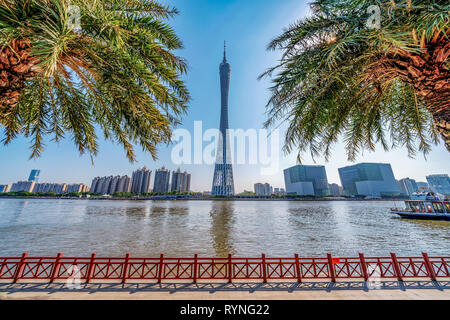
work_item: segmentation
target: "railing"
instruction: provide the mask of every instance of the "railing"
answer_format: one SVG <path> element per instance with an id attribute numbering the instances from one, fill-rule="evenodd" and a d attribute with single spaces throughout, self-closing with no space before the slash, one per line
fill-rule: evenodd
<path id="1" fill-rule="evenodd" d="M 52 282 L 56 280 L 68 279 L 75 276 L 88 282 L 92 280 L 116 280 L 124 283 L 128 280 L 153 280 L 159 283 L 164 280 L 190 280 L 195 283 L 199 280 L 225 280 L 229 282 L 236 280 L 261 280 L 265 282 L 275 279 L 294 280 L 299 282 L 312 279 L 328 279 L 333 282 L 342 279 L 362 279 L 366 281 L 374 278 L 381 279 L 396 279 L 400 281 L 410 278 L 428 278 L 434 281 L 438 278 L 445 277 L 450 277 L 450 257 L 430 257 L 425 253 L 416 257 L 398 257 L 393 253 L 388 257 L 365 257 L 362 253 L 357 257 L 334 257 L 330 254 L 323 258 L 312 258 L 300 257 L 297 253 L 294 257 L 276 258 L 263 256 L 252 258 L 242 258 L 229 256 L 224 258 L 208 258 L 196 256 L 188 258 L 180 258 L 166 257 L 162 254 L 155 258 L 147 258 L 131 257 L 129 253 L 124 257 L 97 257 L 95 253 L 88 257 L 65 257 L 60 253 L 55 257 L 32 257 L 25 253 L 20 257 L 0 257 L 0 279 L 11 280 L 15 283 L 19 280 L 48 280 Z"/>

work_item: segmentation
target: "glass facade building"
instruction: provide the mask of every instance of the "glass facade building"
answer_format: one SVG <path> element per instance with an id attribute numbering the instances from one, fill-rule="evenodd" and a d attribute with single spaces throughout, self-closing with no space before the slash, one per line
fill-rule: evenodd
<path id="1" fill-rule="evenodd" d="M 414 179 L 407 178 L 399 180 L 399 184 L 400 192 L 404 195 L 406 195 L 410 196 L 415 192 L 419 191 L 419 188 L 415 180 Z"/>
<path id="2" fill-rule="evenodd" d="M 41 170 L 32 170 L 29 176 L 28 181 L 33 181 L 37 183 L 39 179 L 40 171 Z"/>
<path id="3" fill-rule="evenodd" d="M 450 196 L 450 178 L 448 174 L 437 174 L 435 175 L 431 175 L 426 177 L 430 189 L 435 192 L 443 195 Z"/>
<path id="4" fill-rule="evenodd" d="M 356 165 L 344 167 L 338 169 L 340 178 L 343 188 L 343 194 L 349 196 L 360 195 L 377 197 L 388 196 L 396 196 L 400 195 L 400 190 L 397 182 L 395 178 L 390 164 L 376 163 L 361 163 Z"/>
<path id="5" fill-rule="evenodd" d="M 326 196 L 330 194 L 328 182 L 325 167 L 323 166 L 298 165 L 284 170 L 284 176 L 287 194 L 306 195 Z"/>

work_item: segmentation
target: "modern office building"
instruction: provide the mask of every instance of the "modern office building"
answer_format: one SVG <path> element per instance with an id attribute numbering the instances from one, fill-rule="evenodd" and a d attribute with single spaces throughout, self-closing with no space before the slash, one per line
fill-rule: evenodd
<path id="1" fill-rule="evenodd" d="M 31 169 L 31 172 L 29 176 L 28 181 L 33 181 L 37 183 L 39 180 L 40 170 L 33 169 L 32 171 Z"/>
<path id="2" fill-rule="evenodd" d="M 0 193 L 5 193 L 10 192 L 11 188 L 11 185 L 0 185 Z"/>
<path id="3" fill-rule="evenodd" d="M 170 178 L 170 171 L 168 170 L 164 167 L 155 171 L 155 178 L 153 190 L 154 193 L 165 193 L 169 192 Z"/>
<path id="4" fill-rule="evenodd" d="M 20 181 L 12 184 L 10 192 L 18 192 L 22 191 L 29 192 L 33 192 L 34 187 L 35 185 L 35 181 Z"/>
<path id="5" fill-rule="evenodd" d="M 371 196 L 375 197 L 390 196 L 397 196 L 401 193 L 397 182 L 395 178 L 390 164 L 376 163 L 361 163 L 358 164 L 338 169 L 340 178 L 343 188 L 344 195 L 352 196 L 357 195 Z"/>
<path id="6" fill-rule="evenodd" d="M 427 181 L 428 181 L 429 187 L 433 192 L 448 196 L 450 196 L 450 178 L 448 174 L 437 174 L 435 175 L 430 175 L 426 177 Z"/>
<path id="7" fill-rule="evenodd" d="M 255 191 L 256 195 L 267 196 L 271 196 L 273 192 L 273 189 L 271 185 L 267 183 L 257 183 L 255 184 L 254 185 L 254 193 Z"/>
<path id="8" fill-rule="evenodd" d="M 219 143 L 218 141 L 217 155 L 213 179 L 212 190 L 212 195 L 226 196 L 230 196 L 234 195 L 234 183 L 230 145 L 228 129 L 229 129 L 228 116 L 228 110 L 229 92 L 231 68 L 226 59 L 226 48 L 224 48 L 224 54 L 223 61 L 220 65 L 221 103 L 220 128 Z"/>
<path id="9" fill-rule="evenodd" d="M 150 184 L 152 171 L 144 167 L 142 169 L 134 171 L 132 175 L 132 181 L 131 192 L 135 194 L 151 193 L 151 186 Z"/>
<path id="10" fill-rule="evenodd" d="M 399 187 L 401 194 L 405 195 L 410 196 L 415 192 L 419 191 L 419 187 L 417 185 L 416 181 L 413 179 L 407 178 L 405 178 L 398 181 Z"/>
<path id="11" fill-rule="evenodd" d="M 34 187 L 32 192 L 37 193 L 47 193 L 51 192 L 61 194 L 66 192 L 67 188 L 67 184 L 47 183 L 35 183 Z"/>
<path id="12" fill-rule="evenodd" d="M 342 196 L 343 192 L 343 188 L 337 184 L 335 183 L 331 184 L 329 184 L 330 195 L 335 197 Z"/>
<path id="13" fill-rule="evenodd" d="M 188 192 L 190 192 L 190 179 L 191 181 L 190 175 L 186 171 L 182 173 L 180 169 L 176 170 L 178 171 L 172 172 L 171 191 Z"/>
<path id="14" fill-rule="evenodd" d="M 284 176 L 287 194 L 324 196 L 329 195 L 329 190 L 327 177 L 325 168 L 324 166 L 306 165 L 298 165 L 284 170 Z"/>

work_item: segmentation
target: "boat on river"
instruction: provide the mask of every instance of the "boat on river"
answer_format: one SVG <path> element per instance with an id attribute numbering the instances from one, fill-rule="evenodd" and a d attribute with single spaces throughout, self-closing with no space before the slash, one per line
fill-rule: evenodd
<path id="1" fill-rule="evenodd" d="M 411 200 L 406 200 L 405 202 L 406 208 L 402 209 L 396 208 L 391 208 L 390 212 L 394 214 L 398 215 L 403 218 L 410 219 L 435 220 L 445 220 L 450 221 L 450 201 L 443 200 L 438 196 L 431 192 L 427 192 L 423 193 L 416 193 L 411 196 Z"/>

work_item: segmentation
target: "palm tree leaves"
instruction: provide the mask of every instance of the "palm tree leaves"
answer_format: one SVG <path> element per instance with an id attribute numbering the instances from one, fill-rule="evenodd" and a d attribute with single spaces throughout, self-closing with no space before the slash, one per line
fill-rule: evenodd
<path id="1" fill-rule="evenodd" d="M 98 130 L 108 139 L 123 146 L 127 156 L 132 162 L 135 158 L 134 145 L 139 145 L 153 156 L 157 157 L 157 144 L 170 142 L 172 127 L 180 122 L 191 96 L 180 77 L 187 71 L 186 61 L 172 54 L 172 50 L 182 48 L 182 43 L 165 20 L 179 13 L 176 9 L 160 4 L 155 1 L 119 0 L 98 1 L 90 0 L 71 1 L 41 0 L 0 0 L 0 34 L 3 45 L 7 46 L 12 39 L 22 39 L 31 42 L 30 54 L 35 58 L 35 74 L 27 76 L 18 104 L 14 110 L 0 119 L 0 124 L 5 128 L 5 143 L 9 143 L 19 132 L 32 139 L 32 157 L 40 156 L 45 135 L 54 135 L 53 141 L 58 141 L 67 135 L 71 136 L 80 153 L 89 153 L 92 157 L 98 153 L 97 134 Z M 80 28 L 72 28 L 71 5 L 78 5 Z"/>
<path id="2" fill-rule="evenodd" d="M 358 154 L 366 150 L 374 150 L 378 143 L 386 150 L 398 147 L 405 147 L 412 158 L 420 151 L 426 154 L 431 150 L 431 145 L 437 142 L 437 132 L 431 115 L 422 98 L 418 97 L 412 85 L 400 77 L 402 59 L 419 59 L 422 50 L 419 39 L 414 39 L 414 32 L 427 39 L 438 32 L 448 35 L 449 4 L 443 1 L 377 1 L 382 13 L 382 29 L 367 28 L 366 24 L 369 14 L 367 8 L 375 2 L 362 0 L 353 1 L 319 0 L 312 3 L 312 14 L 290 26 L 269 44 L 268 50 L 282 50 L 282 57 L 279 64 L 263 73 L 260 77 L 271 77 L 273 85 L 270 89 L 272 94 L 267 106 L 266 128 L 280 123 L 288 122 L 285 140 L 285 152 L 298 151 L 300 160 L 303 153 L 309 151 L 314 158 L 323 154 L 328 161 L 334 144 L 342 139 L 346 147 L 348 160 L 354 161 Z"/>

